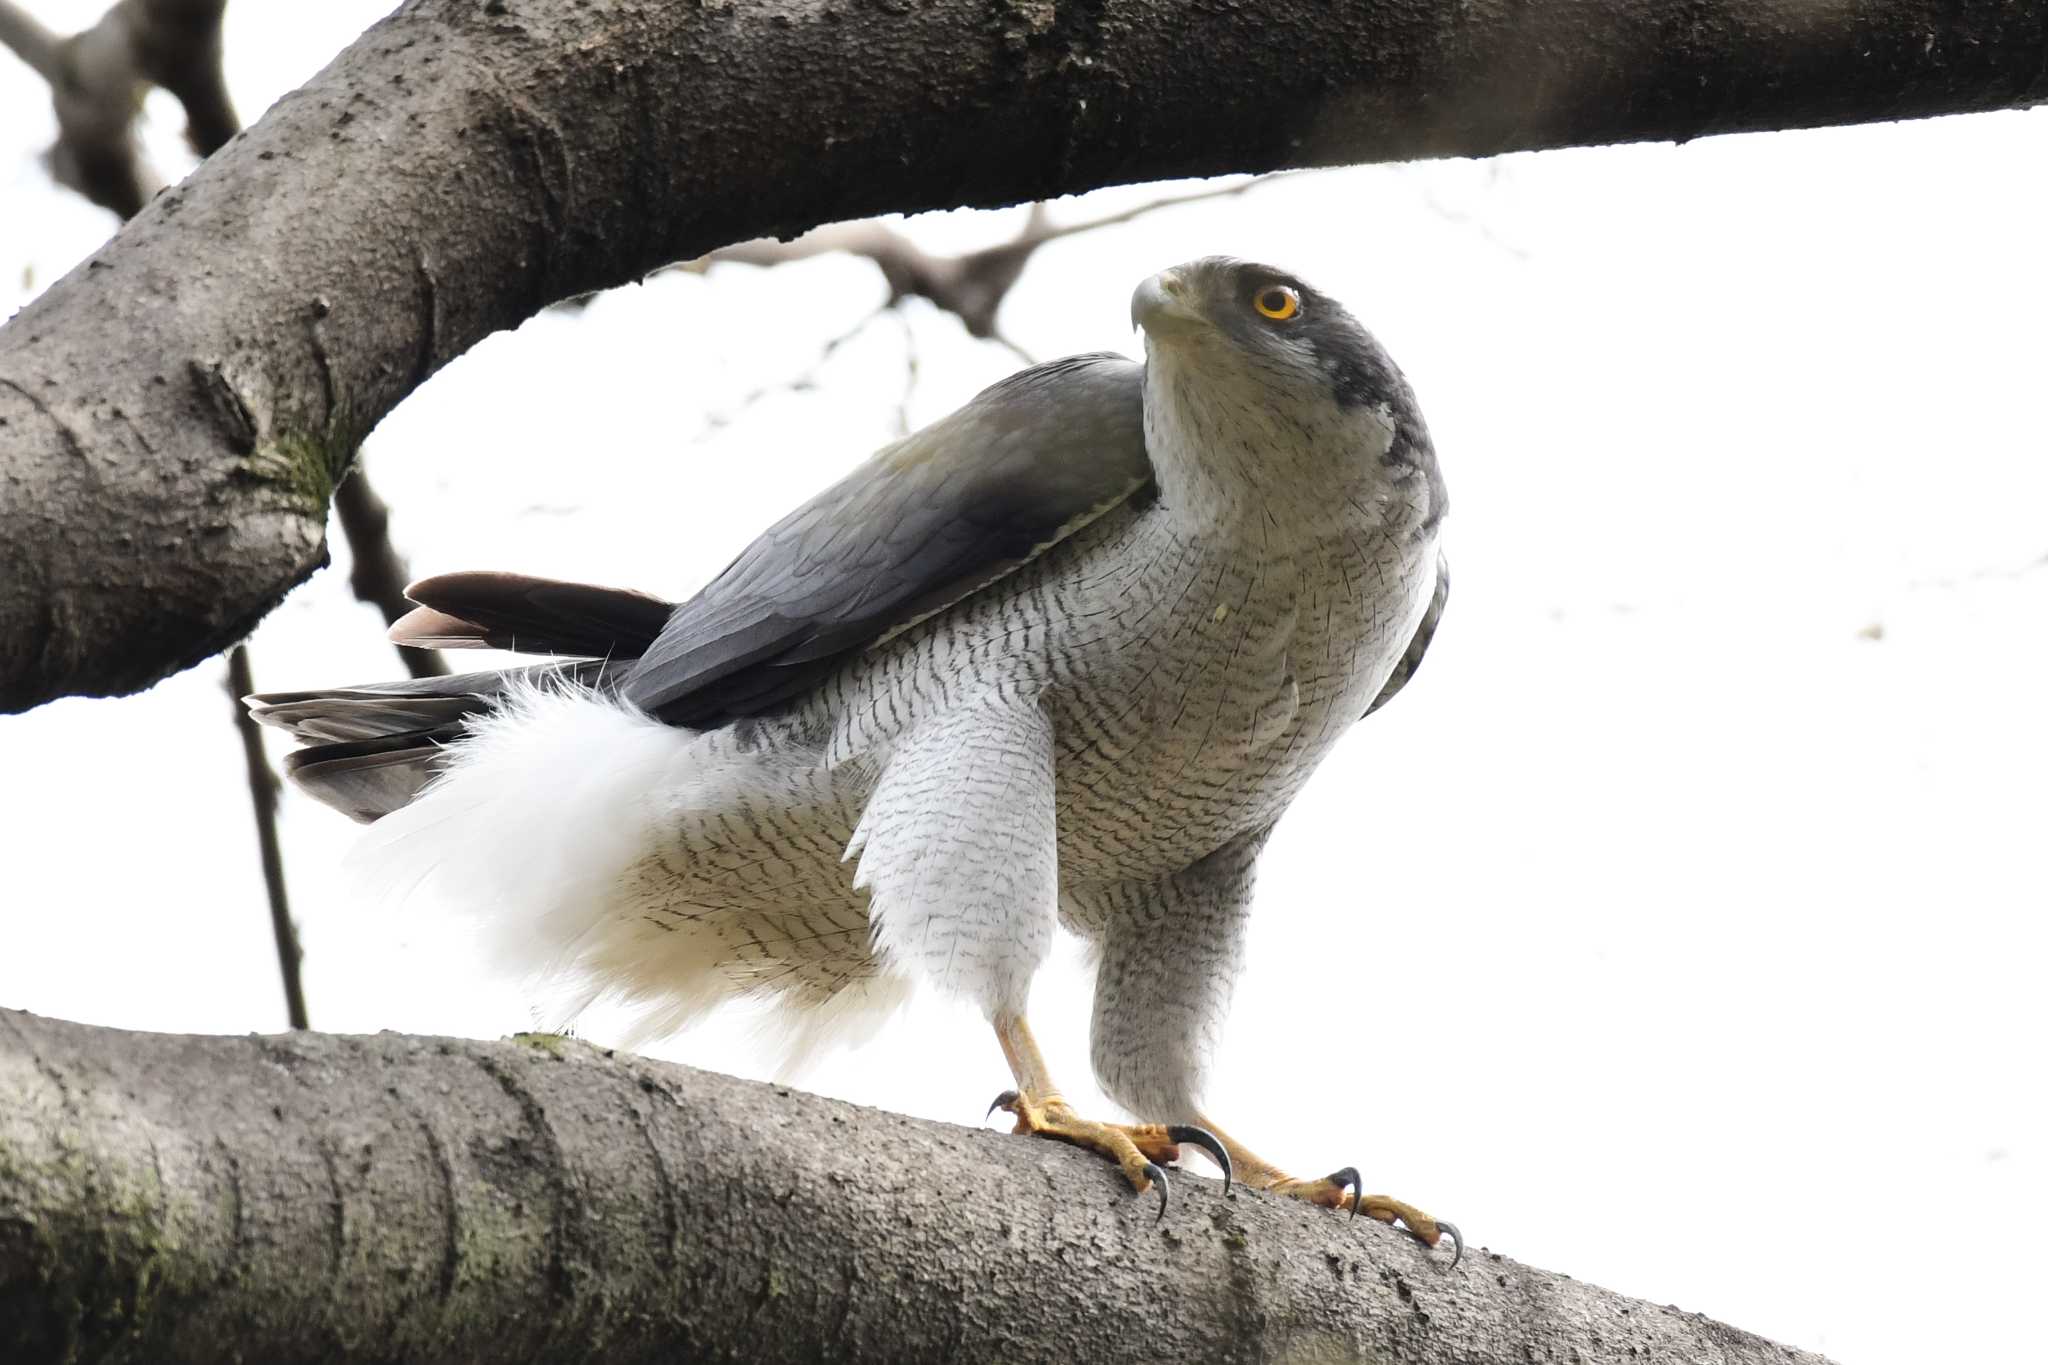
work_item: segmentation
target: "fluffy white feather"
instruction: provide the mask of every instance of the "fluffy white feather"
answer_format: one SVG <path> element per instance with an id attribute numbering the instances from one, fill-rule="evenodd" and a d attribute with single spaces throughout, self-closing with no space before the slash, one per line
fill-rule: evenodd
<path id="1" fill-rule="evenodd" d="M 372 825 L 349 861 L 378 892 L 450 909 L 471 921 L 484 964 L 526 982 L 544 1019 L 565 1025 L 600 998 L 620 1005 L 632 1021 L 618 1041 L 629 1047 L 677 1032 L 703 1013 L 744 994 L 763 993 L 771 1006 L 761 1021 L 791 1066 L 822 1042 L 857 1042 L 908 997 L 902 981 L 877 977 L 800 999 L 759 962 L 735 960 L 734 939 L 772 941 L 776 928 L 733 924 L 736 913 L 687 876 L 716 873 L 714 865 L 689 855 L 692 830 L 711 831 L 726 817 L 830 782 L 801 750 L 767 763 L 729 732 L 697 732 L 666 726 L 611 698 L 577 686 L 521 684 L 493 711 L 468 723 L 465 737 L 446 751 L 444 771 L 415 801 Z M 849 946 L 865 951 L 864 933 Z"/>

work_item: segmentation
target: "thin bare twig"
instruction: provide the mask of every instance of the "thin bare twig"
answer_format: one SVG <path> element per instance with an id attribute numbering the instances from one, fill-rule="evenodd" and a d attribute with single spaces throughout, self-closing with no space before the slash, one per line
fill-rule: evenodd
<path id="1" fill-rule="evenodd" d="M 1164 209 L 1241 194 L 1282 177 L 1274 174 L 1182 195 L 1162 197 L 1109 215 L 1066 225 L 1052 225 L 1046 204 L 1034 202 L 1018 235 L 1005 243 L 954 256 L 932 256 L 893 228 L 872 220 L 827 225 L 788 241 L 763 238 L 740 243 L 671 268 L 701 274 L 720 264 L 747 264 L 765 268 L 835 252 L 861 256 L 877 264 L 890 290 L 882 305 L 845 333 L 830 340 L 814 363 L 789 381 L 750 392 L 734 409 L 710 419 L 699 439 L 727 425 L 770 393 L 801 391 L 811 386 L 819 371 L 838 349 L 865 331 L 878 317 L 916 296 L 959 318 L 970 335 L 1003 346 L 1026 366 L 1038 363 L 1034 356 L 997 327 L 997 313 L 1035 250 L 1050 241 L 1123 224 Z M 916 382 L 916 354 L 906 322 L 906 357 L 911 370 L 898 411 L 898 427 L 906 426 L 910 390 Z"/>
<path id="2" fill-rule="evenodd" d="M 757 388 L 744 395 L 734 407 L 724 412 L 709 415 L 696 439 L 699 443 L 733 422 L 765 398 L 780 393 L 806 391 L 814 386 L 818 375 L 840 349 L 860 336 L 879 319 L 891 312 L 894 306 L 892 302 L 883 304 L 866 314 L 850 328 L 828 340 L 814 359 L 805 369 L 787 380 Z"/>
<path id="3" fill-rule="evenodd" d="M 160 85 L 180 100 L 188 117 L 187 140 L 203 156 L 218 148 L 240 128 L 220 64 L 220 23 L 226 0 L 117 0 L 94 25 L 68 37 L 58 38 L 9 0 L 0 0 L 0 38 L 48 83 L 60 134 L 47 159 L 57 181 L 126 219 L 136 214 L 160 183 L 138 150 L 134 125 L 149 85 Z"/>
<path id="4" fill-rule="evenodd" d="M 1178 196 L 1168 196 L 1145 202 L 1123 211 L 1079 223 L 1047 228 L 1040 235 L 1035 246 L 1066 237 L 1124 224 L 1156 212 L 1204 201 L 1241 196 L 1251 190 L 1306 173 L 1302 172 L 1281 172 L 1245 179 L 1231 185 L 1211 188 Z"/>
<path id="5" fill-rule="evenodd" d="M 841 251 L 870 259 L 882 271 L 890 291 L 885 306 L 893 307 L 909 297 L 920 297 L 959 318 L 972 337 L 999 342 L 1021 356 L 1025 352 L 997 331 L 996 315 L 1033 254 L 1047 242 L 1128 223 L 1151 213 L 1198 202 L 1240 195 L 1282 177 L 1266 176 L 1182 195 L 1161 197 L 1100 218 L 1055 226 L 1044 203 L 1033 204 L 1023 227 L 1012 240 L 958 255 L 940 256 L 927 253 L 897 230 L 875 220 L 828 225 L 788 241 L 758 239 L 729 246 L 674 268 L 700 274 L 720 264 L 748 264 L 766 267 Z"/>
<path id="6" fill-rule="evenodd" d="M 1039 363 L 1038 359 L 1027 349 L 1002 332 L 998 331 L 991 335 L 990 339 L 1007 350 L 1025 366 L 1032 366 Z"/>
<path id="7" fill-rule="evenodd" d="M 920 360 L 914 327 L 910 318 L 900 309 L 894 311 L 903 340 L 905 359 L 905 376 L 896 411 L 896 433 L 899 438 L 909 436 L 911 429 L 910 408 L 920 373 Z"/>
<path id="8" fill-rule="evenodd" d="M 187 116 L 186 141 L 201 158 L 210 156 L 240 131 L 241 124 L 226 86 L 221 55 L 221 22 L 227 0 L 123 0 L 133 6 L 139 64 L 142 74 L 178 99 Z"/>
<path id="9" fill-rule="evenodd" d="M 389 626 L 414 605 L 403 594 L 410 577 L 406 562 L 389 535 L 390 508 L 373 489 L 363 470 L 360 451 L 355 469 L 336 486 L 333 507 L 352 555 L 350 586 L 358 600 L 376 606 Z M 449 671 L 441 654 L 437 650 L 398 646 L 399 656 L 412 677 L 441 676 Z"/>
<path id="10" fill-rule="evenodd" d="M 54 85 L 59 74 L 58 51 L 61 39 L 31 15 L 21 9 L 11 0 L 0 0 L 0 45 L 12 51 L 48 83 Z"/>
<path id="11" fill-rule="evenodd" d="M 300 972 L 302 954 L 289 908 L 281 848 L 276 822 L 278 780 L 268 761 L 258 726 L 241 700 L 256 690 L 246 644 L 230 650 L 226 683 L 236 728 L 243 747 L 276 948 L 291 1028 L 301 1030 L 310 1028 Z"/>

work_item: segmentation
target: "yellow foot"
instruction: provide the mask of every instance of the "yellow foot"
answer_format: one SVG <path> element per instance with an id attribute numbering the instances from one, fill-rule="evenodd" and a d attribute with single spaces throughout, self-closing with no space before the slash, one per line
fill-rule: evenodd
<path id="1" fill-rule="evenodd" d="M 1282 1177 L 1263 1187 L 1272 1192 L 1302 1199 L 1317 1205 L 1337 1209 L 1350 1209 L 1354 1217 L 1360 1212 L 1389 1225 L 1398 1223 L 1426 1245 L 1435 1248 L 1446 1234 L 1452 1239 L 1454 1252 L 1450 1269 L 1455 1269 L 1462 1256 L 1462 1235 L 1455 1224 L 1433 1218 L 1408 1204 L 1382 1195 L 1363 1194 L 1359 1173 L 1352 1167 L 1345 1167 L 1321 1179 L 1305 1180 Z"/>
<path id="2" fill-rule="evenodd" d="M 1001 1093 L 987 1111 L 1005 1110 L 1016 1117 L 1014 1132 L 1061 1140 L 1099 1153 L 1116 1162 L 1139 1194 L 1156 1187 L 1159 1197 L 1158 1219 L 1164 1218 L 1170 1196 L 1170 1186 L 1163 1165 L 1178 1159 L 1182 1142 L 1200 1147 L 1215 1160 L 1223 1172 L 1225 1194 L 1229 1193 L 1232 1177 L 1231 1160 L 1222 1142 L 1206 1130 L 1192 1125 L 1127 1125 L 1103 1123 L 1080 1118 L 1057 1093 L 1037 1099 L 1012 1090 Z"/>

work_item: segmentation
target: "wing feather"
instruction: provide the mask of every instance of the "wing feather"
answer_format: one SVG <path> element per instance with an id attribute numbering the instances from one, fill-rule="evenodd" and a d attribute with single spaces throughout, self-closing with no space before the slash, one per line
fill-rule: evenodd
<path id="1" fill-rule="evenodd" d="M 1436 567 L 1436 580 L 1431 600 L 1403 654 L 1378 695 L 1364 714 L 1369 716 L 1386 704 L 1407 684 L 1419 667 L 1432 641 L 1446 606 L 1450 581 L 1447 559 L 1440 551 Z"/>
<path id="2" fill-rule="evenodd" d="M 1034 367 L 992 386 L 956 413 L 892 445 L 762 535 L 697 596 L 678 606 L 622 684 L 625 698 L 671 724 L 706 728 L 777 705 L 811 686 L 843 657 L 957 602 L 1000 579 L 1144 487 L 1152 477 L 1143 442 L 1142 367 L 1119 356 L 1092 353 Z"/>

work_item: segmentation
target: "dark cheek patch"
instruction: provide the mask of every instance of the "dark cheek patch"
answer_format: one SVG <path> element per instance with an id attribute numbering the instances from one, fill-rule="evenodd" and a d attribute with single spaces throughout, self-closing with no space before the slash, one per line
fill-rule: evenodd
<path id="1" fill-rule="evenodd" d="M 1409 415 L 1414 404 L 1404 380 L 1385 353 L 1363 333 L 1340 322 L 1317 318 L 1303 324 L 1309 344 L 1341 407 L 1371 406 L 1383 402 L 1391 404 L 1398 422 Z"/>

